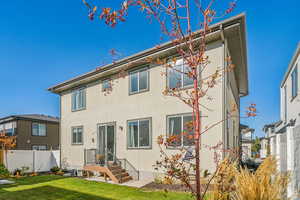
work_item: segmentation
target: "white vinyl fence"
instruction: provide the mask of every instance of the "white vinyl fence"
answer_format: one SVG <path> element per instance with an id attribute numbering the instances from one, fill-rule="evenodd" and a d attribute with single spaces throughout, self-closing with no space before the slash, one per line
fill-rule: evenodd
<path id="1" fill-rule="evenodd" d="M 6 154 L 4 163 L 10 172 L 13 172 L 16 168 L 20 169 L 23 167 L 29 168 L 27 172 L 46 172 L 50 171 L 51 168 L 56 166 L 60 167 L 60 152 L 58 151 L 45 151 L 25 150 L 8 150 Z"/>

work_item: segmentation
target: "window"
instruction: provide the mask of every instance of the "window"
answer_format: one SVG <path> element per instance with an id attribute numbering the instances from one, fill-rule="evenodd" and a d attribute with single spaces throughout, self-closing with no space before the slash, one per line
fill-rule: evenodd
<path id="1" fill-rule="evenodd" d="M 15 122 L 10 122 L 8 123 L 0 124 L 0 132 L 4 132 L 7 136 L 14 136 L 16 133 L 17 123 Z"/>
<path id="2" fill-rule="evenodd" d="M 193 121 L 192 114 L 183 114 L 179 115 L 175 115 L 169 116 L 167 118 L 167 128 L 168 138 L 169 138 L 173 137 L 169 145 L 170 146 L 178 147 L 183 146 L 189 146 L 194 145 L 194 139 L 193 134 L 194 136 L 193 125 Z"/>
<path id="3" fill-rule="evenodd" d="M 83 127 L 72 127 L 72 144 L 77 144 L 75 145 L 82 144 L 83 144 Z"/>
<path id="4" fill-rule="evenodd" d="M 86 93 L 85 88 L 83 88 L 73 91 L 72 96 L 72 111 L 76 111 L 85 109 L 86 105 Z"/>
<path id="5" fill-rule="evenodd" d="M 147 91 L 149 88 L 149 84 L 148 86 L 149 80 L 149 72 L 148 68 L 144 68 L 142 69 L 138 69 L 140 70 L 133 71 L 129 73 L 130 83 L 130 89 L 129 93 L 132 94 L 138 93 L 140 92 Z"/>
<path id="6" fill-rule="evenodd" d="M 297 66 L 298 68 L 297 64 L 291 75 L 292 81 L 292 98 L 296 97 L 297 96 L 298 88 L 298 73 Z"/>
<path id="7" fill-rule="evenodd" d="M 37 123 L 32 123 L 32 135 L 35 136 L 46 136 L 46 126 L 45 124 Z"/>
<path id="8" fill-rule="evenodd" d="M 127 123 L 128 129 L 128 143 L 127 141 L 128 148 L 151 148 L 151 132 L 150 134 L 151 128 L 151 119 L 147 118 L 149 119 L 132 120 L 128 121 L 128 125 Z"/>
<path id="9" fill-rule="evenodd" d="M 167 79 L 168 77 L 168 88 L 183 88 L 188 87 L 193 85 L 193 79 L 186 75 L 185 73 L 191 72 L 190 71 L 189 67 L 185 64 L 184 63 L 182 59 L 176 62 L 176 65 L 171 68 L 168 68 Z M 183 71 L 184 73 L 182 73 Z"/>
<path id="10" fill-rule="evenodd" d="M 284 91 L 284 121 L 286 124 L 287 120 L 287 87 L 285 84 Z"/>
<path id="11" fill-rule="evenodd" d="M 104 91 L 110 91 L 112 88 L 111 80 L 109 79 L 105 79 L 107 80 L 103 80 L 102 83 L 102 91 L 106 92 Z"/>
<path id="12" fill-rule="evenodd" d="M 36 150 L 40 151 L 43 150 L 47 150 L 47 146 L 45 145 L 32 145 L 32 150 Z"/>

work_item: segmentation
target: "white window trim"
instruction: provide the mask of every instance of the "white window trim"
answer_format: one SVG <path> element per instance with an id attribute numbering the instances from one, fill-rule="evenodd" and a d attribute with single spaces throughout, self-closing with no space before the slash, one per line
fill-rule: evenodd
<path id="1" fill-rule="evenodd" d="M 152 119 L 151 117 L 149 118 L 142 118 L 138 119 L 130 120 L 127 121 L 127 149 L 152 149 Z M 149 146 L 140 146 L 140 128 L 139 124 L 140 126 L 140 121 L 149 121 Z M 138 130 L 138 143 L 137 147 L 130 147 L 129 144 L 129 123 L 131 122 L 138 122 L 138 126 L 137 124 Z"/>
<path id="2" fill-rule="evenodd" d="M 137 69 L 129 72 L 129 95 L 131 95 L 144 92 L 149 91 L 150 80 L 149 79 L 149 67 L 144 67 Z M 139 88 L 140 82 L 140 72 L 142 71 L 146 71 L 147 73 L 147 88 L 145 89 L 140 90 Z M 131 84 L 132 86 L 131 79 L 131 75 L 137 73 L 137 91 L 131 91 Z"/>

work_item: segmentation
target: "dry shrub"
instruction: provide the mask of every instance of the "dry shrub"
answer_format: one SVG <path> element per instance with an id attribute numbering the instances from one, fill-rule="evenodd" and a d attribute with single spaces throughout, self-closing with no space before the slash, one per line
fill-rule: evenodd
<path id="1" fill-rule="evenodd" d="M 220 164 L 218 167 L 213 180 L 213 189 L 210 195 L 210 200 L 229 200 L 231 195 L 235 188 L 234 187 L 234 183 L 237 166 L 237 162 L 232 162 L 230 158 L 225 158 Z"/>
<path id="2" fill-rule="evenodd" d="M 237 162 L 233 162 L 227 158 L 222 161 L 219 166 L 215 174 L 213 181 L 213 189 L 209 196 L 209 200 L 280 200 L 285 194 L 289 180 L 289 175 L 286 173 L 281 173 L 277 171 L 276 166 L 276 159 L 273 157 L 267 157 L 254 174 L 247 169 L 237 169 Z"/>
<path id="3" fill-rule="evenodd" d="M 283 195 L 285 194 L 286 190 L 289 180 L 289 175 L 287 174 L 278 172 L 276 168 L 276 159 L 273 157 L 267 157 L 255 173 L 251 173 L 248 169 L 242 169 L 236 173 L 235 178 L 235 182 L 236 190 L 234 193 L 234 198 L 232 199 L 239 200 L 278 200 L 282 199 Z"/>

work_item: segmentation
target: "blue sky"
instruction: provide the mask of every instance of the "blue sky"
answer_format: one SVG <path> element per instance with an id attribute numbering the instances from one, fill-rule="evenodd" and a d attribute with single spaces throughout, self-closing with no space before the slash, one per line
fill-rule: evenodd
<path id="1" fill-rule="evenodd" d="M 21 0 L 0 2 L 0 67 L 1 71 L 0 82 L 0 118 L 11 114 L 38 113 L 59 116 L 59 97 L 48 92 L 46 88 L 65 80 L 91 70 L 109 60 L 108 50 L 114 48 L 126 55 L 131 54 L 156 45 L 159 41 L 160 33 L 156 26 L 150 25 L 139 13 L 131 12 L 127 22 L 112 29 L 99 22 L 92 22 L 87 19 L 86 8 L 82 5 L 81 0 L 55 0 L 47 1 L 33 0 L 29 1 Z M 298 0 L 281 1 L 277 0 L 269 1 L 258 1 L 240 0 L 233 14 L 238 14 L 246 11 L 247 19 L 247 33 L 250 95 L 242 99 L 242 111 L 249 103 L 256 103 L 259 111 L 258 117 L 245 122 L 256 129 L 256 134 L 261 136 L 261 129 L 263 125 L 279 119 L 279 86 L 281 80 L 299 40 L 300 30 L 299 10 L 300 4 Z"/>

